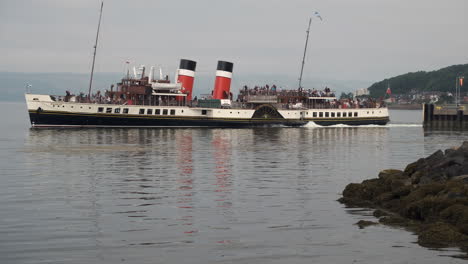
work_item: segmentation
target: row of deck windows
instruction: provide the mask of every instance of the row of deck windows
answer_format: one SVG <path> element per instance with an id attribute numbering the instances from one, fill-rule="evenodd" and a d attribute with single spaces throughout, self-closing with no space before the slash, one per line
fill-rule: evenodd
<path id="1" fill-rule="evenodd" d="M 129 110 L 128 108 L 116 108 L 114 109 L 110 107 L 109 108 L 99 107 L 98 109 L 98 113 L 104 113 L 104 109 L 106 114 L 107 113 L 113 113 L 117 114 L 121 113 L 121 109 L 123 114 L 128 114 Z M 175 115 L 176 112 L 175 109 L 154 109 L 154 114 L 157 115 L 166 115 L 170 114 L 171 115 Z M 152 115 L 153 113 L 153 109 L 146 109 L 142 108 L 140 109 L 139 110 L 139 114 L 144 115 L 142 114 Z M 180 111 L 183 112 L 183 110 Z"/>
<path id="2" fill-rule="evenodd" d="M 312 113 L 313 117 L 354 117 L 352 116 L 356 117 L 358 116 L 358 112 L 321 112 L 314 112 Z"/>
<path id="3" fill-rule="evenodd" d="M 175 115 L 176 111 L 173 109 L 155 109 L 154 112 L 155 115 L 168 115 L 168 112 L 171 115 Z M 153 113 L 153 109 L 146 109 L 146 114 L 148 115 L 152 115 Z M 139 114 L 145 114 L 145 109 L 141 108 L 139 111 Z M 183 113 L 183 110 L 182 111 Z"/>

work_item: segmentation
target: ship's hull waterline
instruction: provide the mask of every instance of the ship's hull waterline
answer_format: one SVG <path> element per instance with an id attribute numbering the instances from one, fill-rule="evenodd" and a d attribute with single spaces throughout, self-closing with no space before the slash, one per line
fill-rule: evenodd
<path id="1" fill-rule="evenodd" d="M 384 125 L 389 122 L 388 118 L 358 118 L 346 120 L 329 119 L 327 120 L 295 120 L 273 119 L 249 119 L 243 120 L 239 119 L 205 118 L 171 117 L 163 118 L 151 116 L 152 117 L 130 116 L 96 115 L 73 113 L 64 113 L 44 112 L 38 113 L 32 110 L 29 114 L 33 128 L 51 128 L 55 127 L 66 128 L 82 128 L 105 127 L 199 127 L 248 127 L 281 125 L 286 126 L 302 126 L 311 121 L 318 125 L 327 126 L 340 124 L 349 125 Z"/>

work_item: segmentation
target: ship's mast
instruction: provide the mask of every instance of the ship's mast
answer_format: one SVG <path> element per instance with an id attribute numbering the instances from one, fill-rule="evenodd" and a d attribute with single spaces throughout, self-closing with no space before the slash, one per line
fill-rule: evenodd
<path id="1" fill-rule="evenodd" d="M 93 59 L 91 72 L 90 79 L 88 96 L 88 100 L 90 103 L 91 99 L 91 93 L 93 78 L 95 62 L 97 47 L 98 42 L 99 34 L 100 27 L 102 14 L 103 8 L 103 2 L 102 0 L 101 4 L 99 20 L 97 30 L 96 38 L 95 42 L 94 49 Z"/>
<path id="2" fill-rule="evenodd" d="M 306 32 L 307 32 L 306 40 L 305 45 L 303 58 L 302 62 L 301 71 L 299 79 L 299 90 L 302 89 L 301 82 L 302 84 L 303 69 L 304 69 L 306 53 L 307 48 L 308 44 L 309 35 L 310 29 L 312 18 L 310 18 L 309 21 L 308 28 Z"/>

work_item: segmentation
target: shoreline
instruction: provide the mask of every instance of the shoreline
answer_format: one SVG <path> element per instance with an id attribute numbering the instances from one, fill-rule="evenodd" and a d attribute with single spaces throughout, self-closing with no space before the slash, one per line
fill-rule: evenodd
<path id="1" fill-rule="evenodd" d="M 458 247 L 464 254 L 456 257 L 468 259 L 468 141 L 465 141 L 460 147 L 448 149 L 444 151 L 439 150 L 427 157 L 408 164 L 404 170 L 387 169 L 380 172 L 377 178 L 365 180 L 361 183 L 349 183 L 343 191 L 343 197 L 337 200 L 349 207 L 369 208 L 374 209 L 373 215 L 378 218 L 378 222 L 366 221 L 360 221 L 356 224 L 361 228 L 371 225 L 381 224 L 392 226 L 402 227 L 418 235 L 418 244 L 424 247 L 437 248 Z"/>
<path id="2" fill-rule="evenodd" d="M 387 107 L 388 109 L 395 110 L 422 110 L 423 108 L 422 104 L 388 104 Z"/>

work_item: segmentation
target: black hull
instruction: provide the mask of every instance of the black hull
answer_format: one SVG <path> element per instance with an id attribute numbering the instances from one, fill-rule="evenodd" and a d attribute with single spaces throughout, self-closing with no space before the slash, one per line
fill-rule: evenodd
<path id="1" fill-rule="evenodd" d="M 313 120 L 309 120 L 312 121 L 316 124 L 322 126 L 330 126 L 340 124 L 353 126 L 368 125 L 385 125 L 389 122 L 389 118 L 374 118 L 372 119 L 369 118 L 365 119 L 345 120 L 329 120 L 325 121 Z"/>
<path id="2" fill-rule="evenodd" d="M 338 119 L 334 120 L 289 120 L 276 118 L 272 119 L 250 118 L 252 119 L 230 119 L 194 117 L 166 117 L 144 116 L 128 115 L 124 116 L 120 115 L 90 114 L 45 112 L 30 111 L 29 113 L 32 126 L 37 128 L 44 127 L 237 127 L 275 126 L 279 125 L 288 126 L 302 126 L 312 121 L 321 126 L 327 126 L 339 124 L 352 125 L 384 125 L 389 122 L 388 118 L 355 118 L 347 120 Z"/>
<path id="3" fill-rule="evenodd" d="M 304 126 L 308 121 L 298 120 L 288 121 L 284 119 L 268 119 L 264 120 L 258 119 L 249 119 L 245 120 L 233 119 L 194 118 L 190 117 L 165 117 L 143 116 L 133 116 L 129 115 L 125 116 L 100 115 L 61 113 L 29 112 L 32 127 L 246 127 L 282 125 L 287 126 Z"/>

